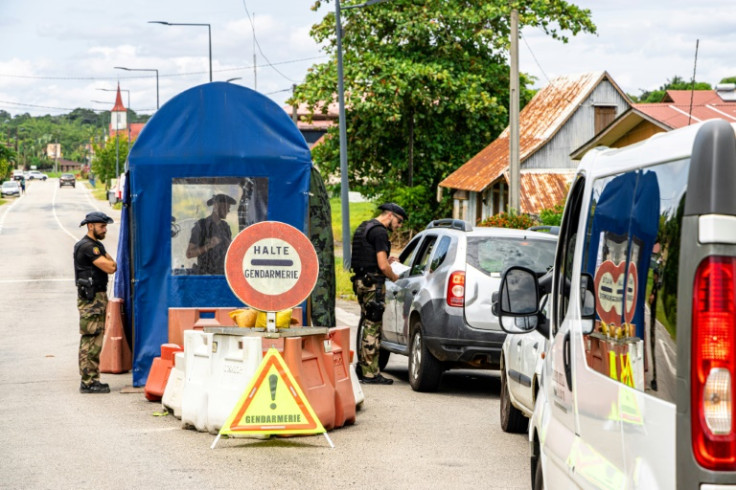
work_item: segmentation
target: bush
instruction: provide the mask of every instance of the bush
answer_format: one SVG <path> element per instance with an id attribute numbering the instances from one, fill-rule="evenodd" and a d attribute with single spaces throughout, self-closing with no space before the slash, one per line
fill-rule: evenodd
<path id="1" fill-rule="evenodd" d="M 564 202 L 557 204 L 551 208 L 547 208 L 540 211 L 540 220 L 543 225 L 557 226 L 561 225 L 562 216 L 564 211 Z"/>
<path id="2" fill-rule="evenodd" d="M 539 223 L 533 216 L 528 214 L 506 213 L 502 213 L 495 215 L 488 218 L 479 223 L 478 226 L 497 227 L 519 229 L 526 229 L 532 226 L 538 225 Z"/>

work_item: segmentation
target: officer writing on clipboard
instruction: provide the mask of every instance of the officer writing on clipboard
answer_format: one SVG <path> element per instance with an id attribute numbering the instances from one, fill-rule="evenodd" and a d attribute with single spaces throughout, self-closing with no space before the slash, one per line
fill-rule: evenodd
<path id="1" fill-rule="evenodd" d="M 361 308 L 362 336 L 360 343 L 359 363 L 357 373 L 364 384 L 392 384 L 394 380 L 381 376 L 378 364 L 378 356 L 385 292 L 384 285 L 386 278 L 395 282 L 398 278 L 389 265 L 397 259 L 390 256 L 391 244 L 387 234 L 399 228 L 407 218 L 407 214 L 402 207 L 394 203 L 384 203 L 378 207 L 382 212 L 378 217 L 361 223 L 353 235 L 351 268 L 355 275 L 352 278 L 354 290 Z"/>

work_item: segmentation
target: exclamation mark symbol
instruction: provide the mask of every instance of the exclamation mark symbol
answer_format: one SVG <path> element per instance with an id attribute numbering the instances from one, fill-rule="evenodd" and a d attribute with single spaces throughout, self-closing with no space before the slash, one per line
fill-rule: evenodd
<path id="1" fill-rule="evenodd" d="M 276 409 L 277 405 L 276 406 L 275 401 L 276 389 L 278 380 L 278 376 L 274 374 L 273 374 L 269 376 L 269 380 L 270 390 L 272 402 L 270 406 L 271 409 Z"/>

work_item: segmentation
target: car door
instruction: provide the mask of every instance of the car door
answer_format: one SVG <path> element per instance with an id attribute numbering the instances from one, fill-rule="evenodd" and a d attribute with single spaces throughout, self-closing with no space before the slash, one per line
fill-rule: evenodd
<path id="1" fill-rule="evenodd" d="M 403 324 L 403 320 L 401 312 L 403 305 L 399 306 L 399 297 L 403 298 L 403 292 L 404 278 L 407 276 L 415 255 L 418 245 L 423 241 L 423 235 L 419 233 L 404 249 L 398 259 L 399 263 L 407 270 L 399 275 L 399 279 L 396 283 L 388 280 L 385 283 L 385 308 L 383 316 L 382 331 L 382 340 L 395 343 L 399 343 L 399 337 L 398 333 L 401 329 Z"/>
<path id="2" fill-rule="evenodd" d="M 411 325 L 409 324 L 412 308 L 415 302 L 420 300 L 420 296 L 429 294 L 426 287 L 429 272 L 430 258 L 437 242 L 438 237 L 437 233 L 427 233 L 419 244 L 416 253 L 410 263 L 410 268 L 398 282 L 397 303 L 397 317 L 398 323 L 397 340 L 405 346 L 408 342 L 408 335 Z M 424 297 L 425 301 L 429 298 Z"/>

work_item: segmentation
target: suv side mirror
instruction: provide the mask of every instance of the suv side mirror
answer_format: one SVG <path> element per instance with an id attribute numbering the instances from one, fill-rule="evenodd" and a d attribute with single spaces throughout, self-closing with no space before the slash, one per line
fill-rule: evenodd
<path id="1" fill-rule="evenodd" d="M 580 283 L 581 314 L 583 334 L 589 334 L 593 331 L 595 318 L 596 308 L 594 279 L 591 274 L 586 273 L 581 274 Z"/>
<path id="2" fill-rule="evenodd" d="M 493 303 L 492 312 L 499 317 L 501 328 L 508 333 L 523 333 L 531 331 L 537 328 L 539 321 L 539 288 L 537 276 L 532 270 L 519 266 L 512 266 L 504 273 L 498 293 L 494 293 L 492 299 Z"/>

